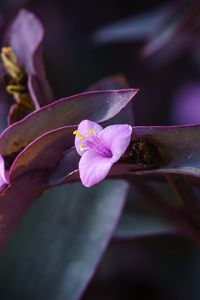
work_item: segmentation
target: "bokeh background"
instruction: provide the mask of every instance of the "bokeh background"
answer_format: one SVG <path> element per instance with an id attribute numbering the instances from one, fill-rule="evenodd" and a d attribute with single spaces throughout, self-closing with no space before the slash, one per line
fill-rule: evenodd
<path id="1" fill-rule="evenodd" d="M 64 97 L 83 91 L 100 79 L 111 75 L 120 74 L 125 75 L 130 87 L 139 88 L 140 92 L 135 98 L 132 106 L 136 125 L 170 125 L 200 123 L 200 87 L 199 30 L 200 8 L 199 1 L 175 1 L 93 0 L 23 0 L 0 0 L 0 12 L 4 21 L 8 22 L 13 18 L 20 8 L 25 7 L 34 12 L 42 22 L 45 28 L 44 55 L 48 79 L 54 91 L 55 99 Z M 82 300 L 123 300 L 128 299 L 169 300 L 200 299 L 200 289 L 199 285 L 200 271 L 200 252 L 193 242 L 179 235 L 159 232 L 155 234 L 143 234 L 137 233 L 128 238 L 113 238 L 92 280 L 83 295 Z M 30 225 L 28 221 L 35 212 L 38 202 L 31 209 L 18 229 L 13 243 L 17 245 L 21 236 L 25 247 L 27 240 L 28 232 L 23 230 L 23 226 Z M 146 215 L 153 209 L 145 203 L 141 203 L 140 199 L 126 206 L 125 210 L 137 211 L 138 216 Z M 52 196 L 50 192 L 39 200 L 40 204 Z M 155 42 L 156 47 L 151 50 L 150 45 Z M 124 31 L 120 33 L 120 25 Z M 110 39 L 106 37 L 109 31 Z M 154 24 L 155 18 L 159 23 Z"/>
<path id="2" fill-rule="evenodd" d="M 181 98 L 192 98 L 192 104 L 198 105 L 198 96 L 200 92 L 199 83 L 199 28 L 198 19 L 199 5 L 198 1 L 122 1 L 110 0 L 94 1 L 90 0 L 80 1 L 15 0 L 1 0 L 2 13 L 6 20 L 11 19 L 21 7 L 26 7 L 33 11 L 41 20 L 44 25 L 46 34 L 44 49 L 48 78 L 54 90 L 55 98 L 73 94 L 83 90 L 98 80 L 106 76 L 116 74 L 122 74 L 126 76 L 130 86 L 141 88 L 134 105 L 136 125 L 152 124 L 163 125 L 198 122 L 199 116 L 195 109 L 188 111 L 189 105 L 184 104 L 187 100 Z M 156 48 L 145 52 L 144 48 L 152 41 L 156 41 Z M 109 32 L 98 38 L 99 29 L 107 27 Z M 185 108 L 184 118 L 181 112 L 177 112 L 179 104 Z M 111 31 L 109 28 L 114 24 Z"/>

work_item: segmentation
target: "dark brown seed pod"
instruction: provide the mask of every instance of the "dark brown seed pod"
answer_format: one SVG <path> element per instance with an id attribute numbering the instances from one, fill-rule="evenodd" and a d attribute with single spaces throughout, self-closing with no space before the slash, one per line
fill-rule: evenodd
<path id="1" fill-rule="evenodd" d="M 146 136 L 135 136 L 131 141 L 126 151 L 122 157 L 121 156 L 120 162 L 132 164 L 142 164 L 146 166 L 151 166 L 158 167 L 164 165 L 166 165 L 172 158 L 170 154 L 163 146 L 159 144 L 151 138 Z"/>

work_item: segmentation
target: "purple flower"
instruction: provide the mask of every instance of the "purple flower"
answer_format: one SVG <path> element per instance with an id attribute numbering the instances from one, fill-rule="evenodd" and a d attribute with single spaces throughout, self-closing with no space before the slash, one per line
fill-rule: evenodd
<path id="1" fill-rule="evenodd" d="M 90 118 L 97 122 L 103 122 L 115 116 L 132 98 L 136 94 L 137 90 L 131 89 L 121 90 L 91 91 L 58 100 L 33 112 L 21 120 L 6 128 L 0 135 L 0 213 L 6 220 L 6 224 L 1 231 L 0 240 L 0 252 L 16 225 L 30 205 L 34 201 L 46 190 L 51 186 L 56 186 L 49 183 L 49 178 L 66 151 L 73 148 L 74 142 L 73 131 L 78 127 L 72 124 L 79 124 L 83 118 L 85 119 Z M 73 170 L 70 162 L 68 167 Z M 20 194 L 20 198 L 15 196 Z"/>
<path id="2" fill-rule="evenodd" d="M 109 126 L 104 129 L 98 124 L 94 122 L 88 120 L 84 120 L 79 124 L 78 129 L 73 133 L 76 135 L 75 142 L 75 146 L 77 151 L 81 157 L 79 165 L 80 178 L 82 182 L 86 187 L 90 187 L 98 183 L 104 179 L 108 174 L 113 164 L 117 162 L 126 150 L 131 140 L 132 128 L 131 126 L 126 124 L 120 125 L 113 125 Z"/>

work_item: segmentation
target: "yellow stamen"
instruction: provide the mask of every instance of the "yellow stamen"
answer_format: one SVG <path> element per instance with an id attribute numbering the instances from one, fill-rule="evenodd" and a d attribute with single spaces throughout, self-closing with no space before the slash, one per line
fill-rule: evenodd
<path id="1" fill-rule="evenodd" d="M 5 70 L 6 76 L 6 82 L 5 80 L 6 87 L 6 91 L 10 94 L 12 94 L 14 98 L 16 103 L 13 107 L 11 111 L 10 118 L 10 122 L 13 123 L 21 119 L 29 113 L 34 110 L 35 106 L 32 100 L 27 84 L 27 75 L 23 69 L 18 62 L 16 57 L 11 47 L 3 47 L 0 51 L 0 59 L 2 62 Z"/>
<path id="2" fill-rule="evenodd" d="M 12 50 L 12 48 L 8 47 L 3 47 L 1 51 L 1 57 L 3 64 L 7 71 L 13 79 L 18 80 L 20 80 L 23 74 L 22 75 L 22 71 L 17 62 L 16 56 L 14 54 Z"/>
<path id="3" fill-rule="evenodd" d="M 21 93 L 25 93 L 26 91 L 26 90 L 25 86 L 18 84 L 20 85 L 9 85 L 6 87 L 6 91 L 10 94 Z"/>
<path id="4" fill-rule="evenodd" d="M 85 137 L 80 134 L 81 133 L 77 131 L 79 130 L 75 130 L 74 132 L 73 130 L 73 135 L 77 135 L 76 136 L 80 141 L 84 140 Z M 85 136 L 88 137 L 90 132 L 91 136 L 92 134 L 96 135 L 95 131 L 93 130 L 95 129 L 91 129 L 88 131 L 86 131 Z M 81 144 L 80 147 L 81 148 L 83 144 Z"/>
<path id="5" fill-rule="evenodd" d="M 90 133 L 93 134 L 94 133 L 95 135 L 95 133 L 94 129 L 90 129 Z"/>
<path id="6" fill-rule="evenodd" d="M 76 135 L 79 140 L 83 140 L 84 139 L 82 135 L 76 130 L 72 133 L 75 135 Z"/>

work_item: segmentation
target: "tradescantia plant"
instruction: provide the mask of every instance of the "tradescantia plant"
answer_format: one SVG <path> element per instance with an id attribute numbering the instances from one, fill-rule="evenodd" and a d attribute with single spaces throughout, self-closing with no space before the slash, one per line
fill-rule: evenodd
<path id="1" fill-rule="evenodd" d="M 122 212 L 130 186 L 135 188 L 144 197 L 148 198 L 158 210 L 162 218 L 168 220 L 174 227 L 166 226 L 164 230 L 175 230 L 190 237 L 199 244 L 199 226 L 197 198 L 199 194 L 199 168 L 200 162 L 199 147 L 200 125 L 170 127 L 134 126 L 125 119 L 121 125 L 117 123 L 103 128 L 98 124 L 112 118 L 126 106 L 138 91 L 137 89 L 118 89 L 124 86 L 118 79 L 112 78 L 94 86 L 97 90 L 105 87 L 109 90 L 89 91 L 52 102 L 52 94 L 44 72 L 41 53 L 43 30 L 40 23 L 35 16 L 24 9 L 18 15 L 9 29 L 2 53 L 3 72 L 7 78 L 4 84 L 17 102 L 10 112 L 9 119 L 10 124 L 0 135 L 0 173 L 1 177 L 0 188 L 0 245 L 4 252 L 1 257 L 0 290 L 5 299 L 25 298 L 32 299 L 78 299 L 87 285 L 121 217 L 118 229 L 114 234 L 126 236 L 126 232 L 122 233 L 122 225 L 124 218 Z M 32 226 L 26 226 L 26 215 L 21 223 L 23 228 L 27 228 L 29 240 L 24 240 L 22 235 L 12 243 L 12 238 L 6 248 L 5 245 L 16 226 L 32 203 L 46 190 L 63 184 L 60 194 L 58 189 L 46 195 L 32 206 L 36 221 L 32 218 Z M 76 182 L 81 180 L 87 187 L 104 181 L 92 188 L 86 189 Z M 29 273 L 31 278 L 24 287 L 24 278 L 29 278 Z M 129 230 L 133 229 L 130 222 Z M 37 290 L 32 292 L 35 285 Z M 190 203 L 187 199 L 190 194 Z"/>
<path id="2" fill-rule="evenodd" d="M 48 178 L 62 156 L 64 151 L 66 151 L 73 146 L 73 133 L 76 124 L 80 122 L 82 118 L 91 118 L 95 121 L 102 122 L 111 118 L 121 110 L 131 99 L 136 94 L 137 90 L 132 89 L 89 92 L 62 99 L 45 106 L 45 99 L 51 99 L 51 92 L 44 73 L 41 52 L 41 45 L 43 34 L 43 30 L 40 24 L 34 15 L 24 10 L 22 10 L 16 18 L 9 30 L 7 37 L 7 47 L 2 49 L 2 61 L 6 78 L 5 84 L 8 83 L 6 90 L 13 95 L 16 102 L 11 108 L 8 121 L 15 124 L 8 127 L 2 132 L 0 140 L 1 165 L 1 216 L 2 228 L 0 245 L 3 246 L 13 228 L 23 214 L 25 210 L 35 199 L 41 195 L 48 186 Z M 10 208 L 8 203 L 18 194 L 20 195 L 17 200 L 20 204 L 15 207 Z M 17 38 L 16 30 L 20 37 Z M 31 109 L 36 111 L 31 113 Z"/>
<path id="3" fill-rule="evenodd" d="M 107 79 L 97 84 L 96 89 L 100 89 L 104 86 L 114 88 L 115 90 L 101 91 L 90 91 L 77 95 L 59 100 L 46 106 L 44 100 L 49 101 L 50 97 L 43 97 L 51 94 L 50 89 L 45 95 L 43 88 L 49 88 L 42 66 L 41 47 L 43 29 L 35 16 L 27 11 L 22 10 L 11 25 L 5 46 L 2 50 L 2 74 L 6 80 L 1 83 L 7 92 L 3 94 L 4 98 L 9 98 L 8 93 L 12 95 L 16 102 L 9 112 L 9 123 L 14 123 L 1 133 L 1 203 L 0 207 L 1 239 L 0 243 L 3 250 L 1 265 L 3 270 L 6 260 L 5 255 L 10 255 L 9 246 L 5 247 L 5 243 L 8 239 L 27 209 L 44 191 L 53 186 L 49 181 L 51 174 L 65 152 L 73 146 L 74 142 L 73 132 L 76 128 L 75 124 L 79 123 L 84 118 L 89 118 L 98 122 L 106 121 L 116 115 L 132 98 L 138 90 L 130 89 L 116 90 L 120 88 L 126 87 L 121 77 Z M 104 217 L 104 223 L 96 238 L 94 250 L 87 259 L 86 271 L 79 280 L 79 288 L 75 290 L 78 295 L 94 272 L 94 267 L 99 259 L 109 239 L 117 221 L 127 192 L 127 183 L 121 182 L 116 185 L 110 185 L 110 194 L 98 191 L 94 198 L 94 207 L 98 202 L 102 208 L 91 220 L 92 227 L 82 224 L 82 228 L 88 238 L 87 247 L 92 243 L 91 234 L 91 228 L 97 229 L 99 220 Z M 75 210 L 81 212 L 83 208 L 83 203 L 77 193 L 71 205 L 71 215 L 69 202 L 59 203 L 58 207 L 60 218 L 63 210 L 69 213 L 68 218 L 74 220 Z M 77 246 L 83 241 L 80 234 L 70 242 L 72 231 L 79 227 L 79 218 L 78 223 L 73 225 L 67 230 L 69 236 L 58 240 L 54 239 L 55 243 L 63 241 L 63 246 L 68 242 Z M 15 291 L 14 285 L 7 290 L 4 282 L 7 276 L 3 276 L 0 287 L 2 296 L 10 298 L 20 294 Z M 60 231 L 57 226 L 63 222 L 51 219 L 51 224 L 54 224 L 54 229 Z M 20 289 L 20 281 L 16 286 L 24 295 L 29 294 L 31 290 Z M 87 220 L 91 215 L 89 209 L 84 208 L 83 213 Z M 42 289 L 38 289 L 38 298 L 42 297 L 44 290 L 45 284 L 43 284 Z M 69 276 L 74 284 L 77 284 L 77 278 L 70 272 Z M 48 286 L 52 279 L 54 282 L 54 270 L 48 280 Z M 4 274 L 11 270 L 6 262 L 6 269 Z M 75 254 L 74 249 L 72 252 L 68 251 L 68 257 Z M 39 231 L 41 235 L 43 225 L 40 223 Z M 51 249 L 46 245 L 43 250 Z M 68 193 L 72 197 L 73 189 Z M 34 249 L 34 242 L 32 238 L 31 243 Z M 19 256 L 15 261 L 20 263 Z M 45 220 L 44 214 L 40 221 Z M 64 204 L 68 209 L 62 209 Z M 64 257 L 60 255 L 63 264 Z M 15 277 L 15 271 L 10 275 Z M 70 291 L 73 285 L 68 285 Z M 80 256 L 77 251 L 76 259 Z M 21 263 L 20 272 L 23 273 Z M 63 269 L 59 273 L 62 277 Z M 80 259 L 84 258 L 81 252 Z M 50 254 L 49 258 L 56 257 Z M 107 191 L 108 184 L 104 187 Z M 67 197 L 67 193 L 61 197 Z M 108 198 L 111 203 L 107 204 Z M 63 293 L 67 294 L 66 288 Z M 57 288 L 52 292 L 51 297 Z M 12 43 L 13 39 L 17 43 Z M 43 210 L 39 209 L 39 214 Z M 111 199 L 112 192 L 113 202 Z"/>

